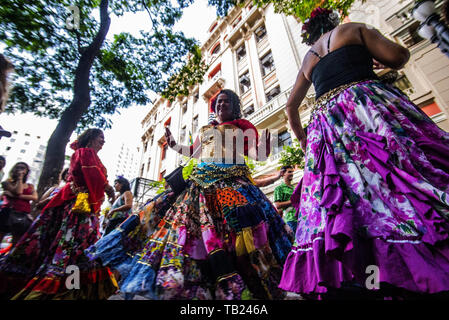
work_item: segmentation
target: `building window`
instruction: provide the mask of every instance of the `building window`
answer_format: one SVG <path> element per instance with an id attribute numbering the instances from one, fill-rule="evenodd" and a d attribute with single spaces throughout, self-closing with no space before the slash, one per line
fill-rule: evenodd
<path id="1" fill-rule="evenodd" d="M 287 131 L 285 131 L 278 135 L 278 141 L 277 146 L 274 147 L 274 152 L 272 153 L 276 154 L 282 151 L 284 145 L 286 146 L 290 146 L 292 145 L 292 141 L 290 133 Z"/>
<path id="2" fill-rule="evenodd" d="M 247 71 L 247 72 L 240 76 L 239 79 L 239 83 L 241 95 L 242 94 L 246 92 L 251 88 L 251 84 L 249 76 L 249 71 Z"/>
<path id="3" fill-rule="evenodd" d="M 8 151 L 12 148 L 9 146 L 7 148 L 6 146 L 6 151 Z"/>
<path id="4" fill-rule="evenodd" d="M 25 153 L 27 151 L 25 149 L 21 149 L 20 152 L 21 153 Z"/>
<path id="5" fill-rule="evenodd" d="M 187 102 L 186 102 L 182 104 L 182 114 L 185 114 L 187 110 Z"/>
<path id="6" fill-rule="evenodd" d="M 19 132 L 17 131 L 13 131 L 13 134 L 17 134 Z"/>
<path id="7" fill-rule="evenodd" d="M 29 137 L 31 135 L 28 133 L 24 133 L 26 134 L 24 135 Z"/>
<path id="8" fill-rule="evenodd" d="M 209 30 L 209 32 L 212 32 L 218 24 L 218 22 L 215 22 L 211 27 Z"/>
<path id="9" fill-rule="evenodd" d="M 232 28 L 234 29 L 242 19 L 242 17 L 240 16 L 234 20 L 232 24 Z"/>
<path id="10" fill-rule="evenodd" d="M 196 131 L 198 127 L 198 115 L 197 115 L 193 118 L 192 125 L 192 133 L 196 133 Z"/>
<path id="11" fill-rule="evenodd" d="M 267 102 L 268 102 L 278 95 L 280 92 L 280 87 L 278 86 L 269 91 L 266 95 Z"/>
<path id="12" fill-rule="evenodd" d="M 179 141 L 181 142 L 179 143 L 184 143 L 184 142 L 186 135 L 186 126 L 183 126 L 181 129 Z"/>
<path id="13" fill-rule="evenodd" d="M 147 151 L 148 143 L 149 142 L 145 142 L 144 145 L 144 152 L 146 152 Z"/>
<path id="14" fill-rule="evenodd" d="M 271 72 L 271 71 L 275 69 L 274 63 L 271 51 L 268 52 L 268 53 L 263 56 L 260 60 L 262 70 L 262 76 L 264 76 Z"/>
<path id="15" fill-rule="evenodd" d="M 149 171 L 151 162 L 151 158 L 149 158 L 147 164 L 147 171 Z"/>
<path id="16" fill-rule="evenodd" d="M 255 31 L 255 33 L 256 41 L 259 42 L 266 36 L 266 29 L 264 24 L 260 25 Z"/>
<path id="17" fill-rule="evenodd" d="M 40 145 L 39 148 L 40 150 L 44 150 L 47 148 L 43 145 Z"/>
<path id="18" fill-rule="evenodd" d="M 196 91 L 194 94 L 193 99 L 193 103 L 196 103 L 198 101 L 199 97 L 199 91 Z"/>
<path id="19" fill-rule="evenodd" d="M 213 48 L 211 51 L 211 55 L 214 55 L 219 53 L 220 51 L 220 43 L 216 43 L 218 44 L 214 47 Z"/>
<path id="20" fill-rule="evenodd" d="M 13 138 L 12 139 L 11 137 L 10 142 L 15 142 L 17 140 Z"/>
<path id="21" fill-rule="evenodd" d="M 42 158 L 43 156 L 44 155 L 40 152 L 38 152 L 36 156 L 38 158 Z"/>
<path id="22" fill-rule="evenodd" d="M 25 145 L 29 145 L 31 143 L 29 141 L 25 141 L 24 143 Z"/>
<path id="23" fill-rule="evenodd" d="M 250 106 L 244 109 L 243 112 L 243 116 L 246 118 L 250 115 L 254 113 L 254 105 L 250 105 Z"/>
<path id="24" fill-rule="evenodd" d="M 246 55 L 246 50 L 244 42 L 236 51 L 237 57 L 237 61 L 239 61 L 245 57 Z"/>
<path id="25" fill-rule="evenodd" d="M 222 63 L 218 64 L 218 66 L 213 69 L 209 74 L 208 78 L 211 79 L 212 79 L 216 76 L 220 76 L 221 74 L 221 64 Z"/>
<path id="26" fill-rule="evenodd" d="M 161 160 L 164 160 L 166 158 L 166 154 L 168 149 L 168 144 L 165 143 L 162 147 L 162 151 Z"/>
<path id="27" fill-rule="evenodd" d="M 408 79 L 405 74 L 400 74 L 398 78 L 394 83 L 394 85 L 408 95 L 409 95 L 414 93 L 414 89 L 412 85 Z"/>

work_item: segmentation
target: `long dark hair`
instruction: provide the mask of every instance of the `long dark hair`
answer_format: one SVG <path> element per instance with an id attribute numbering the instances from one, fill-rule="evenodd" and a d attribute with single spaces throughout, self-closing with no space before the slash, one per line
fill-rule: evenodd
<path id="1" fill-rule="evenodd" d="M 15 175 L 16 167 L 19 165 L 25 165 L 27 169 L 27 173 L 23 176 L 22 182 L 25 183 L 26 183 L 30 170 L 29 166 L 27 163 L 23 162 L 18 162 L 14 164 L 9 173 L 9 179 L 12 183 L 13 182 L 17 181 L 17 177 Z"/>
<path id="2" fill-rule="evenodd" d="M 241 106 L 239 96 L 233 91 L 229 89 L 222 89 L 218 94 L 214 100 L 212 102 L 211 106 L 214 113 L 216 112 L 216 103 L 219 95 L 222 94 L 226 94 L 226 95 L 230 101 L 230 103 L 233 113 L 233 120 L 242 118 L 241 110 Z"/>
<path id="3" fill-rule="evenodd" d="M 301 35 L 304 40 L 302 42 L 308 45 L 312 45 L 324 34 L 332 30 L 339 25 L 340 21 L 339 17 L 337 13 L 331 10 L 318 7 L 312 11 L 311 16 L 304 23 L 302 27 L 302 31 Z"/>
<path id="4" fill-rule="evenodd" d="M 129 181 L 125 178 L 121 176 L 120 176 L 113 182 L 116 182 L 120 184 L 121 185 L 120 194 L 122 194 L 127 191 L 129 191 L 131 190 Z"/>
<path id="5" fill-rule="evenodd" d="M 79 135 L 77 139 L 78 147 L 81 148 L 86 148 L 89 143 L 90 142 L 102 133 L 103 133 L 101 129 L 95 128 L 91 128 L 86 130 L 81 134 Z"/>
<path id="6" fill-rule="evenodd" d="M 60 176 L 60 180 L 62 180 L 66 182 L 67 182 L 69 172 L 69 168 L 66 168 L 62 170 Z"/>

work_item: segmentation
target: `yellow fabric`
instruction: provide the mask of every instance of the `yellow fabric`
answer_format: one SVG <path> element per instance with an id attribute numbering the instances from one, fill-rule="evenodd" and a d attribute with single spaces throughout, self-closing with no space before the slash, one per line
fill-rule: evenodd
<path id="1" fill-rule="evenodd" d="M 248 227 L 243 229 L 241 232 L 239 232 L 236 238 L 236 252 L 237 256 L 241 256 L 245 254 L 248 254 L 255 250 L 253 234 L 251 229 L 252 228 Z"/>
<path id="2" fill-rule="evenodd" d="M 256 183 L 253 178 L 249 173 L 248 176 L 247 176 L 250 181 L 254 186 Z"/>
<path id="3" fill-rule="evenodd" d="M 79 213 L 90 213 L 91 211 L 91 209 L 88 200 L 89 194 L 87 193 L 78 193 L 77 198 L 75 204 L 72 208 L 72 212 Z"/>

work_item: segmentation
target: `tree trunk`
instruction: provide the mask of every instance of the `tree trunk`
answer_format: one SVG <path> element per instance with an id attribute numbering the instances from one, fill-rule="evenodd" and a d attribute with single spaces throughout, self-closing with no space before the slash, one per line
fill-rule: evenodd
<path id="1" fill-rule="evenodd" d="M 59 174 L 63 167 L 65 156 L 65 150 L 71 136 L 83 114 L 86 112 L 90 104 L 90 90 L 89 81 L 91 68 L 95 59 L 98 54 L 106 36 L 109 30 L 110 22 L 110 18 L 108 12 L 108 0 L 101 0 L 100 7 L 100 27 L 98 32 L 92 42 L 82 54 L 75 72 L 74 89 L 74 96 L 72 101 L 65 111 L 62 113 L 61 118 L 57 125 L 48 142 L 42 171 L 39 180 L 37 190 L 39 198 L 51 186 L 58 183 Z"/>

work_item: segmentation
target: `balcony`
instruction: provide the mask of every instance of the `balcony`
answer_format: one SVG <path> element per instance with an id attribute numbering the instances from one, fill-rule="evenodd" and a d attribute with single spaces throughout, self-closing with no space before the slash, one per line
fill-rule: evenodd
<path id="1" fill-rule="evenodd" d="M 261 108 L 257 110 L 251 115 L 247 118 L 251 123 L 257 127 L 259 125 L 265 120 L 274 115 L 278 112 L 284 108 L 293 87 L 290 88 L 281 93 L 266 104 Z"/>
<path id="2" fill-rule="evenodd" d="M 225 80 L 222 75 L 221 71 L 216 74 L 210 79 L 208 81 L 207 86 L 203 95 L 203 97 L 207 100 L 208 100 L 219 90 L 223 88 L 225 84 Z"/>

